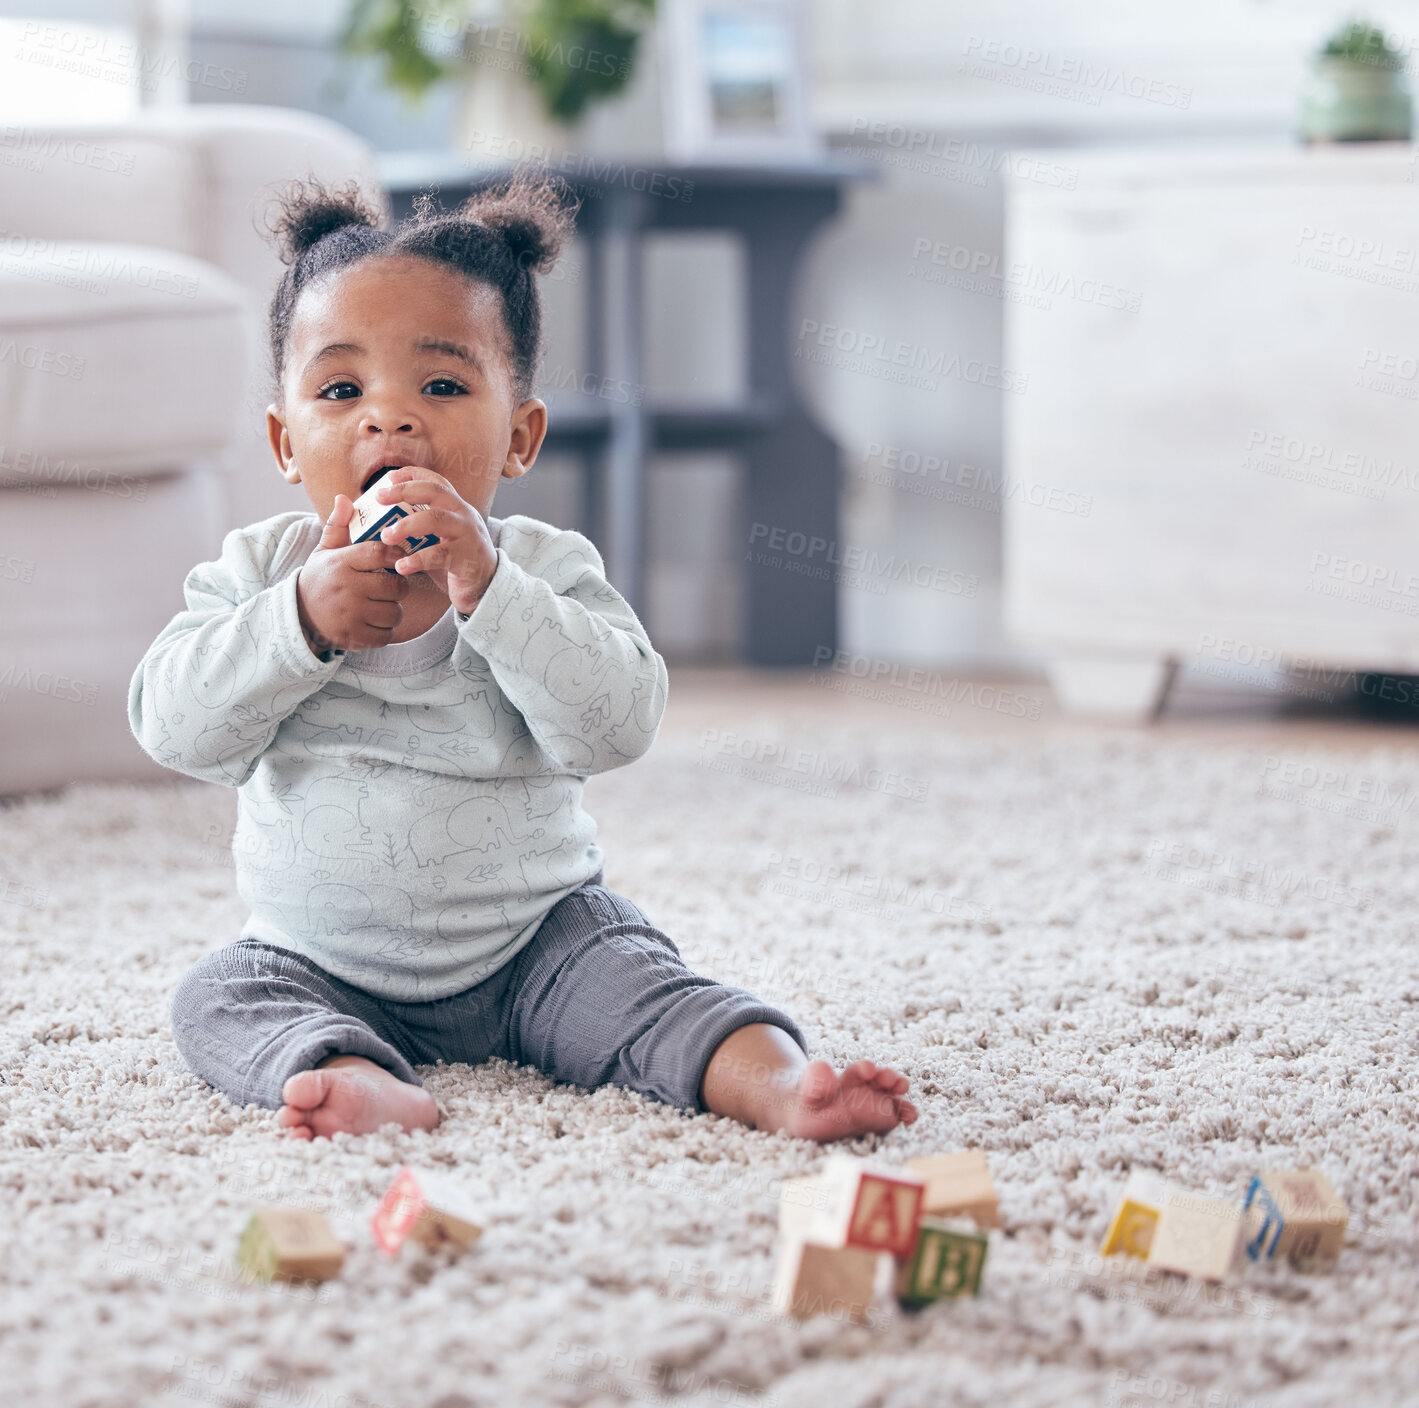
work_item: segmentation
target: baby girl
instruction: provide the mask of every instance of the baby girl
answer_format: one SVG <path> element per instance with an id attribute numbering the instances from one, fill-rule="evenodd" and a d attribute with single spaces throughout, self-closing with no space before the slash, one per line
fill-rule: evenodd
<path id="1" fill-rule="evenodd" d="M 445 213 L 421 196 L 409 221 L 391 232 L 381 205 L 353 184 L 332 191 L 312 180 L 286 187 L 273 233 L 287 267 L 269 308 L 273 386 L 266 427 L 279 470 L 312 504 L 226 533 L 218 560 L 196 564 L 184 581 L 186 607 L 163 629 L 134 672 L 128 700 L 131 729 L 151 757 L 182 773 L 238 789 L 235 878 L 248 918 L 237 940 L 201 958 L 180 980 L 170 1008 L 173 1038 L 192 1071 L 235 1101 L 279 1110 L 278 1122 L 298 1138 L 437 1125 L 439 1110 L 414 1067 L 501 1057 L 587 1088 L 616 1082 L 674 1105 L 822 1141 L 916 1120 L 904 1076 L 863 1059 L 841 1071 L 809 1057 L 797 1023 L 747 991 L 695 973 L 634 902 L 605 885 L 595 824 L 581 806 L 585 778 L 635 761 L 654 742 L 667 699 L 667 669 L 586 536 L 523 515 L 491 516 L 496 487 L 533 467 L 547 431 L 547 406 L 532 393 L 542 340 L 538 282 L 570 235 L 573 212 L 556 185 L 520 172 Z M 352 502 L 376 484 L 379 503 L 420 506 L 372 540 L 351 542 Z M 438 540 L 405 555 L 406 537 Z"/>

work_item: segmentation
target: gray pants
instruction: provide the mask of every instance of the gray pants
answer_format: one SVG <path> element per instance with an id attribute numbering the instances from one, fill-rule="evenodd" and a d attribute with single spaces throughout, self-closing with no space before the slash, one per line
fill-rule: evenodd
<path id="1" fill-rule="evenodd" d="M 807 1053 L 804 1037 L 794 1020 L 742 990 L 694 973 L 684 965 L 674 944 L 630 900 L 603 885 L 601 871 L 553 906 L 529 943 L 494 975 L 456 995 L 420 1003 L 383 999 L 334 977 L 293 951 L 246 938 L 202 957 L 180 980 L 170 1007 L 174 1041 L 194 1073 L 238 1103 L 280 1108 L 284 1080 L 338 1052 L 365 1056 L 411 1084 L 423 1085 L 413 1066 L 440 1061 L 478 1064 L 494 1056 L 536 1067 L 554 1078 L 589 1088 L 609 1083 L 623 1085 L 684 1109 L 704 1110 L 698 1086 L 717 1044 L 741 1024 L 768 1023 L 782 1027 Z"/>

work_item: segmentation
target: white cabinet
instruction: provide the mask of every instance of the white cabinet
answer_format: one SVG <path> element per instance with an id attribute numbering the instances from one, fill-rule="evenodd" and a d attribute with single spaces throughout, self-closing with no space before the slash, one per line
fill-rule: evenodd
<path id="1" fill-rule="evenodd" d="M 1146 715 L 1167 679 L 1167 663 L 1237 648 L 1358 668 L 1419 672 L 1419 191 L 1413 150 L 1400 143 L 1335 148 L 1150 148 L 1069 153 L 1079 178 L 1073 191 L 1006 179 L 1006 254 L 999 272 L 1006 299 L 1005 365 L 1028 380 L 1023 394 L 1005 397 L 1004 607 L 1009 630 L 1056 663 L 1055 680 L 1066 705 Z"/>

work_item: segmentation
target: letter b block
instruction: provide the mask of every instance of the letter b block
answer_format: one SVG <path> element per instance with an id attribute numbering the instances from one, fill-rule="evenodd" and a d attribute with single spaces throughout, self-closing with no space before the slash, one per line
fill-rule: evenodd
<path id="1" fill-rule="evenodd" d="M 966 1295 L 978 1296 L 988 1244 L 986 1236 L 958 1231 L 940 1219 L 927 1218 L 921 1220 L 914 1252 L 899 1273 L 897 1294 L 906 1305 L 922 1305 L 936 1300 Z"/>

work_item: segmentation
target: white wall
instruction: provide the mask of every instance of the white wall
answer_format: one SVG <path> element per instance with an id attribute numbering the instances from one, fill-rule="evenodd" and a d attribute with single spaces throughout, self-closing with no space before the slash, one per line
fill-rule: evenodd
<path id="1" fill-rule="evenodd" d="M 812 250 L 797 297 L 798 317 L 991 365 L 1000 362 L 1002 304 L 998 279 L 972 291 L 925 282 L 914 251 L 924 238 L 970 249 L 987 267 L 1001 248 L 1000 186 L 994 167 L 1014 146 L 1057 146 L 1062 168 L 1077 144 L 1261 135 L 1288 142 L 1306 58 L 1350 9 L 1343 0 L 805 0 L 814 117 L 836 147 L 853 149 L 878 178 L 854 188 L 843 216 Z M 972 599 L 906 587 L 883 597 L 843 592 L 844 645 L 864 653 L 938 665 L 1028 663 L 1001 633 L 999 506 L 971 482 L 999 483 L 1001 392 L 960 377 L 939 378 L 935 389 L 897 385 L 846 368 L 804 364 L 804 394 L 843 447 L 844 539 L 964 570 L 980 579 Z M 732 459 L 703 457 L 658 465 L 651 507 L 653 628 L 674 654 L 724 654 L 733 649 L 736 613 Z M 734 251 L 699 238 L 665 242 L 653 255 L 647 331 L 654 373 L 648 392 L 730 394 L 735 381 Z M 235 36 L 330 38 L 344 20 L 347 0 L 190 0 L 195 25 Z M 658 78 L 651 45 L 626 96 L 594 112 L 581 140 L 590 149 L 649 153 L 657 146 Z M 506 498 L 561 522 L 575 518 L 578 486 L 572 466 L 549 461 Z M 49 11 L 124 22 L 131 0 L 0 0 L 0 16 Z M 1410 51 L 1411 73 L 1419 64 L 1419 3 L 1380 3 L 1365 9 Z M 550 359 L 576 359 L 576 320 L 566 288 L 552 290 Z M 398 145 L 425 144 L 442 119 L 400 135 L 387 94 L 371 92 L 367 105 Z M 931 473 L 892 474 L 892 455 L 944 465 Z"/>

